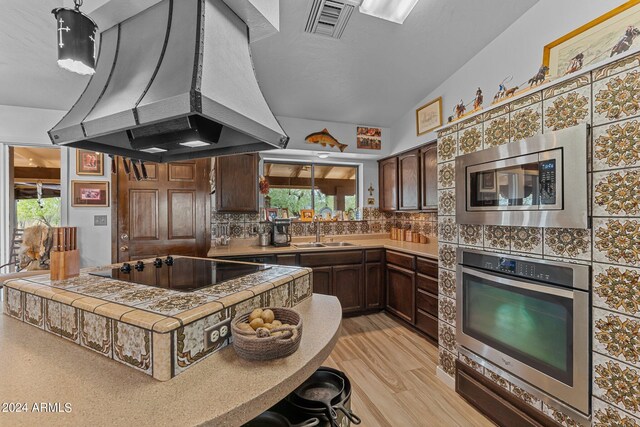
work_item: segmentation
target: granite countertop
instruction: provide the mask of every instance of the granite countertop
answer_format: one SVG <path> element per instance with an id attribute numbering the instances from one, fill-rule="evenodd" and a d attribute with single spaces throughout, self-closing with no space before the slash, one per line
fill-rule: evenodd
<path id="1" fill-rule="evenodd" d="M 253 418 L 283 398 L 315 371 L 329 355 L 336 343 L 341 320 L 341 307 L 336 297 L 315 294 L 295 307 L 303 318 L 304 330 L 299 350 L 289 357 L 266 362 L 251 362 L 238 358 L 232 346 L 219 351 L 168 382 L 159 382 L 142 373 L 126 369 L 99 355 L 77 346 L 70 345 L 64 340 L 6 316 L 0 316 L 0 394 L 3 402 L 27 403 L 29 411 L 25 413 L 0 413 L 0 425 L 22 426 L 33 425 L 63 426 L 86 425 L 98 426 L 139 425 L 194 425 L 237 426 Z M 59 403 L 61 413 L 34 413 L 31 408 L 35 402 Z M 71 404 L 71 412 L 64 413 L 65 403 Z"/>
<path id="2" fill-rule="evenodd" d="M 438 243 L 436 238 L 430 238 L 429 243 L 425 244 L 414 243 L 394 240 L 382 237 L 366 238 L 360 238 L 353 236 L 332 236 L 333 241 L 339 241 L 353 243 L 357 246 L 310 248 L 298 248 L 294 244 L 313 241 L 313 239 L 307 238 L 294 241 L 290 247 L 276 247 L 272 246 L 262 247 L 255 245 L 232 245 L 228 247 L 212 247 L 208 253 L 208 257 L 250 256 L 251 255 L 265 255 L 283 253 L 307 253 L 312 252 L 369 249 L 381 248 L 398 251 L 427 258 L 438 259 Z"/>

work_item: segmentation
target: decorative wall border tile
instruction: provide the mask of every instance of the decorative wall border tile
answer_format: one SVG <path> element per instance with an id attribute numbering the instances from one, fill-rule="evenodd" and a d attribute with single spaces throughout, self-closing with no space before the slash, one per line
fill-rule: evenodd
<path id="1" fill-rule="evenodd" d="M 44 327 L 44 306 L 42 298 L 35 295 L 28 293 L 24 293 L 24 321 L 28 323 L 41 329 L 45 328 Z"/>

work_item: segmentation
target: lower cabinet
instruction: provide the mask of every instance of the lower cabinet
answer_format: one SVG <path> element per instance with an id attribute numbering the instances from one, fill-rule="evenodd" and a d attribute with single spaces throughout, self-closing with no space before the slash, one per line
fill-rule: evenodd
<path id="1" fill-rule="evenodd" d="M 390 264 L 388 264 L 386 275 L 387 297 L 387 302 L 386 309 L 401 318 L 413 324 L 415 316 L 414 314 L 415 304 L 415 272 L 407 269 Z"/>
<path id="2" fill-rule="evenodd" d="M 363 297 L 362 264 L 354 265 L 336 266 L 332 267 L 332 285 L 333 287 L 332 294 L 338 298 L 342 306 L 343 313 L 351 313 L 361 311 L 363 306 Z"/>
<path id="3" fill-rule="evenodd" d="M 369 263 L 365 264 L 365 309 L 369 310 L 378 309 L 383 309 L 384 307 L 385 296 L 384 287 L 384 268 L 382 263 L 378 262 L 379 263 Z"/>
<path id="4" fill-rule="evenodd" d="M 332 295 L 332 285 L 331 287 L 332 279 L 332 267 L 314 267 L 312 275 L 313 279 L 313 292 L 319 294 Z"/>

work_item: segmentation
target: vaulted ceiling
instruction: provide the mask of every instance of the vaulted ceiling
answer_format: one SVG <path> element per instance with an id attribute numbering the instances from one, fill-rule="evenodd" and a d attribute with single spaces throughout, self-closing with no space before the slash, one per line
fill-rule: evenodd
<path id="1" fill-rule="evenodd" d="M 427 94 L 473 56 L 534 4 L 538 0 L 421 0 L 402 26 L 355 12 L 352 17 L 341 40 L 335 40 L 305 33 L 306 14 L 311 0 L 281 0 L 280 34 L 252 43 L 256 72 L 265 96 L 276 115 L 363 124 L 389 126 Z M 70 4 L 68 0 L 23 0 L 4 2 L 0 22 L 0 104 L 66 110 L 71 107 L 88 81 L 88 77 L 79 76 L 60 69 L 56 66 L 56 41 L 55 22 L 50 9 Z M 99 0 L 86 0 L 85 5 L 90 10 L 91 3 Z"/>

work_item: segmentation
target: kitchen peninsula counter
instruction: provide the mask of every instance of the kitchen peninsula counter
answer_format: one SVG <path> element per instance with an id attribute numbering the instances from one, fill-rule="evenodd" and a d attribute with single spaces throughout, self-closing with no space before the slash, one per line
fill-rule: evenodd
<path id="1" fill-rule="evenodd" d="M 245 245 L 239 244 L 226 247 L 213 247 L 208 251 L 208 256 L 213 258 L 220 257 L 263 255 L 290 253 L 306 253 L 324 251 L 334 251 L 372 249 L 384 249 L 393 250 L 431 259 L 437 260 L 438 256 L 438 244 L 436 238 L 430 238 L 428 244 L 423 244 L 393 240 L 386 237 L 336 236 L 323 236 L 325 243 L 329 237 L 334 241 L 353 243 L 354 246 L 310 248 L 299 248 L 294 245 L 314 241 L 313 238 L 295 238 L 290 247 L 276 247 L 272 246 L 262 247 L 254 245 Z"/>
<path id="2" fill-rule="evenodd" d="M 266 362 L 251 362 L 239 358 L 230 345 L 168 382 L 160 382 L 142 373 L 127 369 L 89 350 L 68 344 L 62 339 L 6 316 L 0 316 L 0 394 L 3 402 L 27 403 L 29 411 L 25 413 L 0 413 L 0 425 L 22 426 L 33 425 L 63 426 L 84 425 L 100 426 L 137 425 L 192 425 L 237 426 L 253 418 L 283 398 L 315 371 L 331 352 L 337 340 L 341 319 L 341 306 L 335 297 L 315 294 L 295 307 L 303 318 L 304 330 L 299 350 L 289 357 Z M 32 413 L 33 403 L 59 403 L 61 413 Z M 64 413 L 65 403 L 71 404 L 71 412 Z"/>

